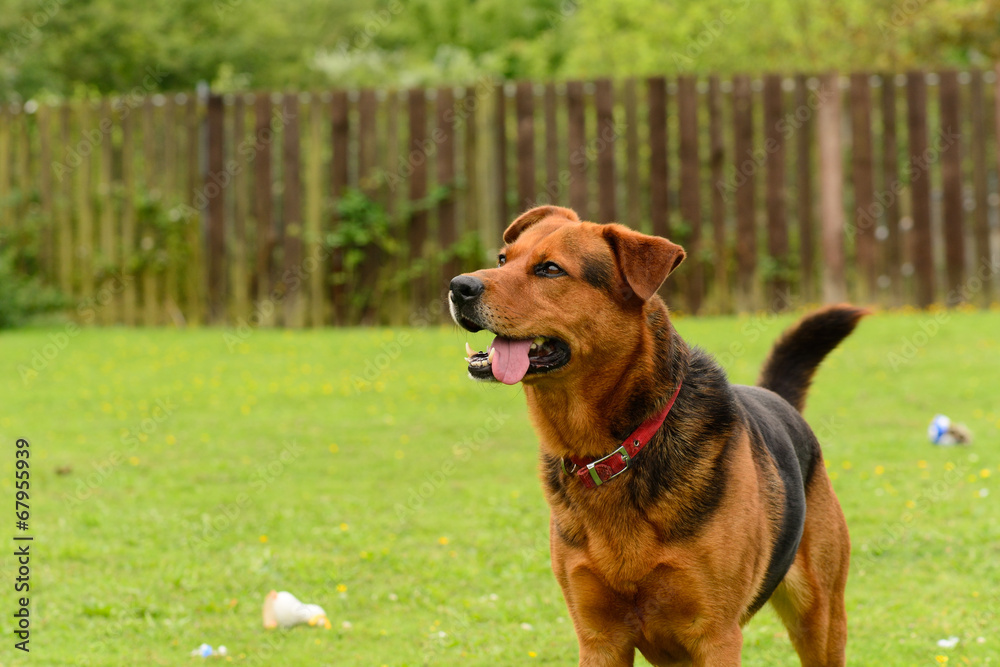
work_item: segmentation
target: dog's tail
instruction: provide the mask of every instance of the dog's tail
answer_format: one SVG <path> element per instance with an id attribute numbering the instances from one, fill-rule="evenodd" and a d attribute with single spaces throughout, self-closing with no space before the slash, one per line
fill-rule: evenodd
<path id="1" fill-rule="evenodd" d="M 815 371 L 824 358 L 845 338 L 852 332 L 860 319 L 870 311 L 846 305 L 835 305 L 817 311 L 806 316 L 791 328 L 784 332 L 775 344 L 768 358 L 765 362 L 757 384 L 776 393 L 801 412 L 804 408 L 806 395 Z"/>

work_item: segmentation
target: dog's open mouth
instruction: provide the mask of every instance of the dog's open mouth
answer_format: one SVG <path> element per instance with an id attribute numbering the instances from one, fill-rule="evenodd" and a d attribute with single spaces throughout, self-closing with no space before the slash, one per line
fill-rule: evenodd
<path id="1" fill-rule="evenodd" d="M 497 336 L 486 352 L 474 352 L 467 342 L 466 347 L 469 374 L 476 380 L 499 381 L 505 384 L 512 385 L 522 380 L 526 375 L 550 372 L 563 366 L 570 360 L 570 351 L 568 345 L 559 339 L 542 336 L 524 339 L 513 339 Z"/>

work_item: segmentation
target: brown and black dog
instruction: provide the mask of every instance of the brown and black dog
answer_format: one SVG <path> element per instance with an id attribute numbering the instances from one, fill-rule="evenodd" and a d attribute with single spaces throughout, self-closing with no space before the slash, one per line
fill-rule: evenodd
<path id="1" fill-rule="evenodd" d="M 551 509 L 550 538 L 552 564 L 578 635 L 581 665 L 632 665 L 636 648 L 654 665 L 690 664 L 717 667 L 741 664 L 742 627 L 769 599 L 782 619 L 804 666 L 845 665 L 846 621 L 844 598 L 850 547 L 846 523 L 825 470 L 818 441 L 800 414 L 815 367 L 854 327 L 865 311 L 845 306 L 831 307 L 806 317 L 777 341 L 756 387 L 731 385 L 712 357 L 686 344 L 674 330 L 657 289 L 685 256 L 681 247 L 665 239 L 641 234 L 620 225 L 581 222 L 572 210 L 550 206 L 531 209 L 508 226 L 497 267 L 459 276 L 451 281 L 449 300 L 454 321 L 470 331 L 489 330 L 497 336 L 487 353 L 469 352 L 469 374 L 475 379 L 522 384 L 541 447 L 541 476 Z"/>

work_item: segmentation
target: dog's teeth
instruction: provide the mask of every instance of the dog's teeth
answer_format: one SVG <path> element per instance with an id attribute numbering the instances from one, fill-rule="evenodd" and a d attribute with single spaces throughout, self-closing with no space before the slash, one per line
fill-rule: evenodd
<path id="1" fill-rule="evenodd" d="M 494 348 L 490 348 L 487 359 L 489 363 L 492 363 L 495 354 L 495 350 Z"/>
<path id="2" fill-rule="evenodd" d="M 531 350 L 535 350 L 538 348 L 538 344 L 534 342 L 531 343 L 530 348 Z"/>
<path id="3" fill-rule="evenodd" d="M 475 355 L 475 351 L 473 350 L 468 342 L 465 343 L 465 348 L 466 354 L 470 357 L 471 357 Z"/>
<path id="4" fill-rule="evenodd" d="M 538 346 L 540 346 L 544 344 L 546 340 L 544 337 L 539 336 L 534 339 L 533 343 Z"/>

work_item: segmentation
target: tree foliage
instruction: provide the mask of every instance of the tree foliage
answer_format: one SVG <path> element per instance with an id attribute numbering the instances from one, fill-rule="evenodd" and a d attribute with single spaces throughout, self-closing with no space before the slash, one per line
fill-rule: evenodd
<path id="1" fill-rule="evenodd" d="M 97 92 L 190 89 L 202 80 L 222 89 L 432 85 L 467 82 L 483 76 L 506 78 L 556 78 L 718 72 L 898 70 L 914 67 L 976 66 L 1000 59 L 1000 0 L 593 0 L 146 0 L 0 0 L 0 99 Z"/>

